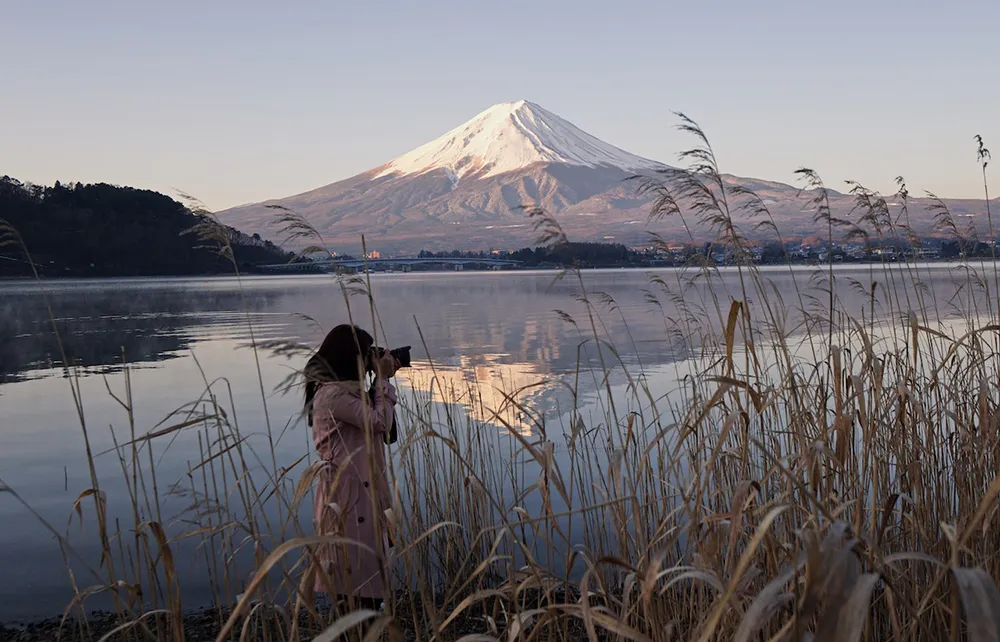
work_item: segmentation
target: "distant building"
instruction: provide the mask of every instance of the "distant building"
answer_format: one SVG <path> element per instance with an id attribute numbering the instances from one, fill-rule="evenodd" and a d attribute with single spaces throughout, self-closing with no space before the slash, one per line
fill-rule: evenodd
<path id="1" fill-rule="evenodd" d="M 374 250 L 370 252 L 365 256 L 370 260 L 376 260 L 381 258 L 381 255 L 379 251 L 375 250 Z"/>

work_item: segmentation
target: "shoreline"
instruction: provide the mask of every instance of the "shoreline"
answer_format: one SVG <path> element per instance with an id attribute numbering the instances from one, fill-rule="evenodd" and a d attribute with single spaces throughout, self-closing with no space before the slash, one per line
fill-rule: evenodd
<path id="1" fill-rule="evenodd" d="M 77 616 L 71 615 L 63 619 L 60 615 L 27 622 L 0 622 L 0 642 L 50 642 L 57 639 L 73 640 L 81 623 Z M 203 607 L 183 614 L 184 640 L 188 642 L 214 642 L 233 607 Z M 421 639 L 413 626 L 414 618 L 420 619 L 425 606 L 419 592 L 401 590 L 396 592 L 393 608 L 386 604 L 386 614 L 391 613 L 404 640 L 416 642 Z M 322 633 L 332 622 L 332 605 L 324 595 L 314 600 L 313 609 L 324 621 L 318 624 L 303 606 L 298 616 L 300 641 L 307 642 Z M 486 620 L 474 609 L 468 609 L 450 622 L 443 632 L 443 640 L 457 639 L 466 635 L 482 634 Z M 85 623 L 91 639 L 99 639 L 121 626 L 114 612 L 100 610 L 89 613 Z M 545 596 L 536 589 L 526 589 L 521 593 L 525 607 L 540 608 L 547 602 Z M 563 587 L 549 595 L 548 600 L 579 599 L 579 594 L 572 587 Z M 280 620 L 288 615 L 282 611 L 271 608 L 265 610 L 268 619 Z M 581 620 L 570 625 L 582 638 L 587 634 Z M 432 595 L 438 609 L 444 606 L 443 595 Z M 499 601 L 486 599 L 479 607 L 498 606 Z M 506 623 L 504 615 L 498 615 L 495 623 L 503 627 Z M 147 618 L 144 622 L 147 627 L 154 628 L 154 620 Z M 597 638 L 602 642 L 608 639 L 601 630 Z M 498 591 L 503 587 L 497 586 L 493 589 Z M 113 641 L 122 637 L 108 638 Z M 124 629 L 126 636 L 130 629 Z"/>
<path id="2" fill-rule="evenodd" d="M 61 616 L 55 616 L 29 621 L 0 621 L 0 642 L 47 642 L 57 639 L 75 639 L 81 622 L 77 616 L 69 615 L 65 619 Z M 218 621 L 218 613 L 215 609 L 205 608 L 184 615 L 185 639 L 193 642 L 205 640 L 214 640 L 220 629 Z M 114 612 L 96 611 L 89 614 L 85 623 L 91 637 L 97 639 L 109 633 L 120 625 Z"/>
<path id="3" fill-rule="evenodd" d="M 42 276 L 37 279 L 32 276 L 0 276 L 0 285 L 8 283 L 45 283 L 98 282 L 121 281 L 126 282 L 211 280 L 313 278 L 337 276 L 337 272 L 289 272 L 285 273 L 263 272 L 250 272 L 241 274 L 227 273 L 99 276 Z M 991 258 L 960 260 L 943 259 L 939 260 L 870 262 L 859 261 L 835 262 L 831 265 L 834 271 L 847 271 L 877 267 L 885 269 L 963 267 L 977 267 L 991 264 L 1000 265 L 1000 256 L 995 262 Z M 460 271 L 446 269 L 436 270 L 399 271 L 373 270 L 368 272 L 358 271 L 354 274 L 385 275 L 418 275 L 507 274 L 511 273 L 526 274 L 542 272 L 553 272 L 576 269 L 571 266 L 534 266 L 499 270 L 485 269 L 464 269 Z M 764 272 L 789 269 L 798 270 L 805 268 L 826 270 L 831 267 L 828 263 L 795 262 L 791 263 L 754 263 L 741 266 L 727 264 L 707 266 L 722 273 L 733 272 L 740 268 L 754 268 Z M 682 265 L 613 266 L 578 267 L 581 272 L 640 271 L 654 272 L 704 269 L 700 266 Z"/>

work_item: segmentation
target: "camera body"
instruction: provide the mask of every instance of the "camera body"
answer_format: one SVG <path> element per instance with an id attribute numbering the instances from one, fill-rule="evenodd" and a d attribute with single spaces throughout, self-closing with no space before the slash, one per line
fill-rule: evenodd
<path id="1" fill-rule="evenodd" d="M 389 354 L 394 357 L 401 367 L 411 367 L 411 346 L 398 347 L 387 351 Z M 376 357 L 380 358 L 386 353 L 386 349 L 381 347 L 375 347 L 373 350 Z"/>

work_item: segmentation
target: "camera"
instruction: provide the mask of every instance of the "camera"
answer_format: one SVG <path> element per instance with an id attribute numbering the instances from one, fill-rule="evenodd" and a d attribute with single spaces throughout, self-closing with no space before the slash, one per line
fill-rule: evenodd
<path id="1" fill-rule="evenodd" d="M 401 367 L 411 367 L 411 345 L 398 348 L 392 349 L 388 351 L 390 355 L 394 357 Z M 381 358 L 385 353 L 387 349 L 380 347 L 375 347 L 373 350 L 376 357 Z"/>
<path id="2" fill-rule="evenodd" d="M 393 349 L 387 351 L 384 347 L 372 347 L 372 355 L 377 358 L 382 358 L 388 352 L 398 363 L 401 368 L 411 366 L 411 345 Z M 398 431 L 395 413 L 393 413 L 392 422 L 390 430 L 385 433 L 383 438 L 386 445 L 394 444 L 398 439 Z M 373 385 L 368 392 L 372 402 L 375 402 L 376 387 Z"/>

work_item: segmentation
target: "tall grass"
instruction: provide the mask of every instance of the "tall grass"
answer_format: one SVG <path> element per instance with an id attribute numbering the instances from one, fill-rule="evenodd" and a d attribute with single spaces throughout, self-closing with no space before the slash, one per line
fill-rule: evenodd
<path id="1" fill-rule="evenodd" d="M 267 451 L 260 452 L 240 427 L 227 380 L 203 380 L 200 395 L 162 428 L 138 434 L 128 369 L 115 396 L 128 417 L 127 435 L 114 434 L 116 454 L 132 511 L 110 523 L 96 473 L 73 507 L 80 512 L 88 500 L 99 515 L 100 560 L 80 560 L 67 536 L 47 524 L 72 569 L 75 599 L 66 612 L 83 614 L 92 595 L 114 596 L 116 627 L 95 632 L 84 618 L 67 618 L 67 638 L 189 640 L 175 551 L 193 541 L 212 592 L 217 639 L 512 640 L 1000 640 L 1000 528 L 1000 343 L 995 264 L 965 265 L 956 296 L 940 301 L 921 264 L 871 265 L 866 280 L 848 283 L 865 297 L 860 308 L 842 300 L 832 260 L 810 273 L 788 268 L 794 291 L 781 291 L 748 257 L 748 226 L 780 234 L 762 198 L 725 180 L 702 128 L 682 115 L 680 127 L 695 137 L 695 147 L 682 156 L 691 166 L 637 179 L 640 192 L 654 196 L 653 217 L 682 216 L 691 229 L 711 230 L 735 258 L 736 288 L 700 255 L 688 269 L 652 275 L 644 294 L 650 313 L 662 316 L 664 341 L 688 357 L 663 368 L 631 367 L 633 346 L 613 345 L 604 322 L 612 314 L 629 326 L 612 293 L 590 291 L 580 269 L 559 276 L 573 279 L 581 313 L 559 315 L 581 341 L 576 371 L 559 376 L 572 406 L 548 415 L 523 402 L 525 390 L 504 389 L 499 398 L 442 376 L 434 363 L 421 364 L 429 384 L 406 392 L 397 411 L 402 439 L 391 449 L 395 562 L 383 569 L 398 589 L 381 613 L 318 601 L 312 590 L 314 548 L 341 538 L 310 530 L 311 490 L 321 466 L 306 450 L 296 462 L 278 462 L 269 420 Z M 914 237 L 908 226 L 908 191 L 900 178 L 896 212 L 879 193 L 852 182 L 856 208 L 846 220 L 832 217 L 821 177 L 803 169 L 803 196 L 829 238 Z M 181 431 L 196 433 L 202 455 L 179 485 L 157 477 L 153 448 Z M 368 279 L 344 276 L 335 282 L 356 319 L 384 336 Z M 544 243 L 566 240 L 555 217 L 529 210 Z M 182 520 L 167 520 L 160 507 L 167 491 L 191 499 Z M 290 234 L 317 237 L 307 223 L 286 210 L 280 214 Z M 255 351 L 271 349 L 301 359 L 306 346 L 255 343 Z M 958 229 L 940 202 L 937 212 L 942 229 Z M 212 220 L 206 216 L 201 238 L 212 241 Z M 985 188 L 988 154 L 979 142 Z M 292 417 L 285 430 L 303 430 Z"/>

